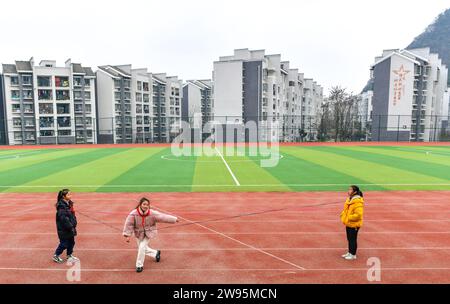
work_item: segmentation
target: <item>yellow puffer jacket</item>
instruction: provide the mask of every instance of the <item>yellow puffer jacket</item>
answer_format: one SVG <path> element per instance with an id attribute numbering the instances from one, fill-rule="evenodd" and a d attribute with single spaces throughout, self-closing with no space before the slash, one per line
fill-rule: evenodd
<path id="1" fill-rule="evenodd" d="M 364 201 L 362 197 L 355 195 L 351 200 L 348 198 L 345 203 L 344 208 L 340 215 L 341 220 L 344 225 L 351 228 L 357 228 L 362 227 L 363 221 L 363 207 Z"/>

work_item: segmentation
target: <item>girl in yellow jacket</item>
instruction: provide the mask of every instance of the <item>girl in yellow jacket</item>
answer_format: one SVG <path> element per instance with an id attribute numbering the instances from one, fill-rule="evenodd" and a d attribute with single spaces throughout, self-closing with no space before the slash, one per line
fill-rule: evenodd
<path id="1" fill-rule="evenodd" d="M 362 227 L 363 219 L 363 206 L 364 202 L 363 198 L 363 194 L 358 186 L 353 185 L 348 188 L 348 197 L 345 203 L 344 208 L 340 215 L 341 221 L 346 227 L 346 231 L 348 243 L 348 252 L 341 256 L 347 260 L 356 260 L 357 242 L 357 237 L 359 229 Z"/>

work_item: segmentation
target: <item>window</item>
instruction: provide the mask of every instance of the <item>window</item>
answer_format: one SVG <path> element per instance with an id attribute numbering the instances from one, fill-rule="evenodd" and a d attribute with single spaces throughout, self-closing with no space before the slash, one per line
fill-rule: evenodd
<path id="1" fill-rule="evenodd" d="M 81 112 L 83 112 L 83 105 L 81 104 L 75 104 L 74 107 L 76 113 Z"/>
<path id="2" fill-rule="evenodd" d="M 11 99 L 15 100 L 19 100 L 20 98 L 20 91 L 18 90 L 11 90 Z"/>
<path id="3" fill-rule="evenodd" d="M 137 81 L 137 90 L 140 91 L 142 90 L 142 82 L 141 81 Z"/>
<path id="4" fill-rule="evenodd" d="M 85 110 L 86 114 L 90 114 L 91 112 L 91 105 L 87 104 L 85 106 Z"/>
<path id="5" fill-rule="evenodd" d="M 143 98 L 144 103 L 149 103 L 149 94 L 145 94 L 144 93 Z"/>
<path id="6" fill-rule="evenodd" d="M 70 117 L 58 117 L 57 120 L 58 123 L 58 127 L 69 127 L 71 126 L 71 122 Z"/>
<path id="7" fill-rule="evenodd" d="M 131 81 L 127 79 L 125 79 L 124 82 L 124 88 L 125 88 L 129 89 L 131 86 Z"/>
<path id="8" fill-rule="evenodd" d="M 84 86 L 87 88 L 89 88 L 91 84 L 91 80 L 89 79 L 84 79 Z"/>
<path id="9" fill-rule="evenodd" d="M 37 80 L 39 88 L 40 87 L 50 87 L 51 85 L 51 77 L 49 76 L 37 76 Z"/>
<path id="10" fill-rule="evenodd" d="M 39 105 L 39 113 L 42 114 L 53 114 L 53 104 L 48 104 L 42 103 L 40 104 Z"/>
<path id="11" fill-rule="evenodd" d="M 26 118 L 25 117 L 24 122 L 25 127 L 33 127 L 35 126 L 35 122 L 33 118 Z"/>
<path id="12" fill-rule="evenodd" d="M 142 102 L 142 94 L 140 93 L 136 93 L 136 102 Z"/>
<path id="13" fill-rule="evenodd" d="M 28 140 L 35 140 L 35 136 L 34 132 L 25 132 L 25 139 Z"/>
<path id="14" fill-rule="evenodd" d="M 54 126 L 54 121 L 53 117 L 40 117 L 39 122 L 40 129 L 41 128 L 53 128 Z"/>
<path id="15" fill-rule="evenodd" d="M 121 80 L 119 79 L 115 79 L 114 81 L 114 85 L 116 89 L 122 88 L 121 87 Z"/>
<path id="16" fill-rule="evenodd" d="M 54 131 L 52 130 L 46 130 L 44 131 L 40 131 L 40 136 L 43 137 L 54 136 Z"/>
<path id="17" fill-rule="evenodd" d="M 69 87 L 69 79 L 68 77 L 56 76 L 55 79 L 55 86 L 58 87 Z"/>
<path id="18" fill-rule="evenodd" d="M 82 98 L 82 92 L 80 91 L 74 91 L 74 99 L 77 100 L 81 100 Z"/>
<path id="19" fill-rule="evenodd" d="M 57 104 L 57 114 L 70 114 L 70 105 L 68 104 Z"/>
<path id="20" fill-rule="evenodd" d="M 56 93 L 56 100 L 70 100 L 70 91 L 66 90 L 57 90 Z"/>
<path id="21" fill-rule="evenodd" d="M 14 132 L 14 139 L 17 140 L 22 140 L 22 132 Z"/>
<path id="22" fill-rule="evenodd" d="M 91 93 L 89 92 L 85 92 L 84 96 L 85 98 L 85 100 L 90 100 L 91 98 Z"/>
<path id="23" fill-rule="evenodd" d="M 22 75 L 22 84 L 25 85 L 32 85 L 32 76 L 30 75 Z"/>
<path id="24" fill-rule="evenodd" d="M 74 86 L 78 87 L 82 86 L 82 77 L 75 77 L 73 78 L 74 84 Z"/>
<path id="25" fill-rule="evenodd" d="M 71 130 L 58 130 L 58 136 L 71 136 Z"/>
<path id="26" fill-rule="evenodd" d="M 149 91 L 149 83 L 147 82 L 143 82 L 143 90 L 147 92 Z"/>
<path id="27" fill-rule="evenodd" d="M 136 112 L 138 113 L 142 113 L 142 105 L 136 105 Z"/>
<path id="28" fill-rule="evenodd" d="M 52 91 L 50 90 L 38 90 L 38 99 L 41 100 L 52 100 Z"/>
<path id="29" fill-rule="evenodd" d="M 10 85 L 19 85 L 19 78 L 16 76 L 11 76 L 10 79 Z"/>
<path id="30" fill-rule="evenodd" d="M 121 100 L 121 93 L 119 92 L 115 92 L 115 100 Z"/>
<path id="31" fill-rule="evenodd" d="M 26 99 L 33 99 L 33 94 L 31 90 L 24 90 L 22 91 L 23 95 L 23 98 Z"/>
<path id="32" fill-rule="evenodd" d="M 34 113 L 34 109 L 32 104 L 25 104 L 23 105 L 24 109 L 24 113 Z"/>
<path id="33" fill-rule="evenodd" d="M 144 105 L 144 113 L 148 114 L 149 112 L 149 106 L 148 105 Z"/>
<path id="34" fill-rule="evenodd" d="M 21 127 L 22 125 L 22 120 L 19 118 L 14 118 L 13 121 L 13 127 Z"/>

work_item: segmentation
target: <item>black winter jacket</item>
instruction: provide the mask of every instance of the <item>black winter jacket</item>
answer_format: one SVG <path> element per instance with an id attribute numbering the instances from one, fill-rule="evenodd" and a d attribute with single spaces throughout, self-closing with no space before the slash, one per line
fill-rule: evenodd
<path id="1" fill-rule="evenodd" d="M 57 231 L 59 239 L 63 240 L 65 239 L 69 239 L 77 235 L 76 227 L 77 225 L 77 220 L 75 214 L 71 211 L 71 207 L 68 204 L 72 202 L 67 203 L 63 200 L 61 200 L 57 203 L 56 210 L 57 208 L 56 217 L 56 221 Z"/>

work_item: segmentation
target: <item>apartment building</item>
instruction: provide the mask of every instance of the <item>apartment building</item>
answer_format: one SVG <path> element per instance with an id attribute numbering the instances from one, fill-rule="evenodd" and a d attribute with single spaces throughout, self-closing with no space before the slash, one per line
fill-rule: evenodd
<path id="1" fill-rule="evenodd" d="M 182 120 L 190 123 L 192 126 L 201 127 L 206 123 L 213 119 L 213 114 L 212 109 L 213 105 L 212 98 L 212 81 L 208 79 L 209 80 L 188 80 L 183 86 L 182 111 Z"/>
<path id="2" fill-rule="evenodd" d="M 99 143 L 133 143 L 133 122 L 132 105 L 131 101 L 132 97 L 132 82 L 131 65 L 114 66 L 108 65 L 106 66 L 99 66 L 96 73 L 97 79 L 98 101 L 98 139 Z"/>
<path id="3" fill-rule="evenodd" d="M 132 118 L 133 136 L 133 141 L 140 143 L 150 143 L 154 141 L 153 132 L 153 123 L 154 119 L 153 106 L 153 79 L 152 74 L 147 71 L 149 70 L 145 69 L 131 69 L 132 79 L 132 95 L 131 101 L 132 113 L 136 116 Z"/>
<path id="4" fill-rule="evenodd" d="M 374 81 L 373 94 L 372 140 L 379 141 L 397 140 L 402 141 L 431 141 L 438 140 L 442 125 L 443 117 L 443 106 L 444 92 L 446 91 L 448 70 L 437 54 L 431 53 L 429 48 L 405 50 L 396 49 L 392 50 L 385 50 L 381 56 L 375 58 L 375 62 L 371 68 L 371 75 Z"/>
<path id="5" fill-rule="evenodd" d="M 370 90 L 362 92 L 359 96 L 358 107 L 358 121 L 360 122 L 363 129 L 367 128 L 368 124 L 372 123 L 371 122 L 373 107 L 372 102 L 373 104 L 373 91 L 371 90 Z"/>
<path id="6" fill-rule="evenodd" d="M 214 119 L 224 124 L 241 124 L 251 121 L 256 122 L 260 131 L 259 138 L 265 140 L 272 138 L 276 133 L 280 141 L 289 141 L 298 139 L 301 129 L 302 101 L 304 89 L 304 76 L 295 69 L 290 68 L 288 61 L 281 61 L 281 54 L 266 55 L 264 50 L 235 49 L 233 55 L 220 57 L 218 61 L 214 62 L 213 81 Z"/>
<path id="7" fill-rule="evenodd" d="M 181 114 L 182 82 L 176 77 L 169 77 L 165 74 L 153 74 L 144 69 L 133 69 L 131 65 L 101 66 L 97 72 L 99 115 L 99 142 L 110 143 L 136 143 L 169 142 L 179 134 L 181 123 Z"/>
<path id="8" fill-rule="evenodd" d="M 302 118 L 301 127 L 302 131 L 306 134 L 305 140 L 310 141 L 318 140 L 317 139 L 318 114 L 323 101 L 323 88 L 315 81 L 311 78 L 306 78 L 304 81 L 304 86 L 302 100 Z"/>
<path id="9" fill-rule="evenodd" d="M 181 103 L 183 96 L 183 82 L 176 76 L 168 76 L 164 73 L 160 73 L 156 74 L 153 74 L 153 111 L 155 119 L 154 124 L 154 136 L 156 141 L 164 143 L 172 142 L 174 138 L 180 134 L 181 128 Z"/>
<path id="10" fill-rule="evenodd" d="M 74 63 L 69 58 L 63 67 L 58 67 L 55 60 L 43 60 L 36 66 L 32 57 L 29 61 L 17 61 L 13 64 L 2 64 L 3 82 L 3 90 L 7 136 L 7 144 L 12 145 L 35 144 L 59 144 L 96 143 L 95 123 L 96 118 L 95 85 L 95 75 L 91 68 Z"/>

